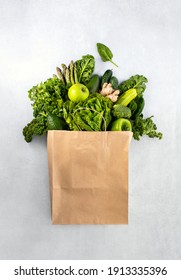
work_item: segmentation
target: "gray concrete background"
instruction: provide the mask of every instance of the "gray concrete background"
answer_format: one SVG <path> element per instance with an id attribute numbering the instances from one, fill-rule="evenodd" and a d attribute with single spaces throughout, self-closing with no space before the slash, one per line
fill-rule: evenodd
<path id="1" fill-rule="evenodd" d="M 88 1 L 78 0 L 69 1 L 27 0 L 6 1 L 0 0 L 0 140 L 0 259 L 181 259 L 181 185 L 180 181 L 181 173 L 181 131 L 180 127 L 181 119 L 180 99 L 181 91 L 180 87 L 181 63 L 181 2 L 165 0 L 111 0 Z M 145 116 L 153 115 L 158 127 L 163 133 L 164 137 L 162 141 L 144 138 L 140 142 L 132 141 L 130 149 L 129 182 L 129 225 L 91 226 L 51 226 L 49 188 L 46 145 L 46 137 L 34 139 L 31 144 L 27 144 L 22 137 L 21 131 L 25 124 L 32 120 L 32 111 L 26 92 L 34 85 L 50 77 L 55 71 L 55 67 L 61 63 L 68 63 L 72 59 L 76 60 L 82 55 L 89 53 L 93 54 L 97 61 L 96 72 L 102 74 L 105 69 L 114 67 L 109 63 L 102 63 L 96 51 L 95 42 L 102 42 L 110 46 L 114 54 L 114 61 L 120 65 L 119 69 L 114 68 L 114 72 L 122 81 L 134 74 L 142 74 L 150 79 L 145 93 L 146 105 L 144 112 Z"/>

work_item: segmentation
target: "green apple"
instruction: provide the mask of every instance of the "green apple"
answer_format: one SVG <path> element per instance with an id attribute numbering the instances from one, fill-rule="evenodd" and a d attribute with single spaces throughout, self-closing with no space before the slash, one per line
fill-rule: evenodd
<path id="1" fill-rule="evenodd" d="M 111 123 L 110 128 L 111 131 L 132 131 L 132 126 L 130 121 L 126 119 L 122 118 L 120 118 L 116 120 Z"/>
<path id="2" fill-rule="evenodd" d="M 68 96 L 70 100 L 77 103 L 78 102 L 83 101 L 89 96 L 89 92 L 88 88 L 84 85 L 80 83 L 75 83 L 77 84 L 73 84 L 69 89 L 68 92 Z"/>

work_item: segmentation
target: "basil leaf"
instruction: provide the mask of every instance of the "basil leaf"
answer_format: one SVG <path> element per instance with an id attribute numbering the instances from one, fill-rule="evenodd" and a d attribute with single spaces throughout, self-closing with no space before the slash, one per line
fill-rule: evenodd
<path id="1" fill-rule="evenodd" d="M 104 62 L 109 61 L 112 63 L 117 67 L 119 66 L 112 61 L 113 55 L 111 51 L 108 47 L 103 44 L 99 43 L 97 43 L 97 50 L 101 58 Z"/>

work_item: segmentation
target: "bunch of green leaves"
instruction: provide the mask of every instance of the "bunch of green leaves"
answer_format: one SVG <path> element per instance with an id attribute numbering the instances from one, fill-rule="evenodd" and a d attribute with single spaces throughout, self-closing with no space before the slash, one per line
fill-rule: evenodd
<path id="1" fill-rule="evenodd" d="M 63 108 L 63 104 L 64 102 L 67 98 L 67 91 L 61 81 L 55 76 L 53 78 L 49 78 L 48 80 L 43 83 L 41 83 L 38 85 L 34 86 L 30 89 L 28 93 L 29 97 L 32 102 L 33 113 L 34 119 L 24 127 L 23 132 L 26 141 L 29 142 L 32 140 L 33 135 L 42 135 L 47 132 L 47 118 L 49 113 L 51 113 L 59 117 L 62 117 Z"/>
<path id="2" fill-rule="evenodd" d="M 53 78 L 49 78 L 48 80 L 43 83 L 42 82 L 38 85 L 34 86 L 28 91 L 28 95 L 30 99 L 32 102 L 33 113 L 34 117 L 36 117 L 40 115 L 46 115 L 46 117 L 48 113 L 51 113 L 61 117 L 62 114 L 61 111 L 63 104 L 64 100 L 68 99 L 67 98 L 67 91 L 61 81 L 55 76 Z"/>
<path id="3" fill-rule="evenodd" d="M 71 101 L 66 101 L 63 107 L 63 116 L 65 120 L 69 126 L 70 130 L 94 131 L 97 131 L 106 130 L 108 126 L 111 121 L 111 113 L 112 103 L 109 99 L 102 96 L 100 94 L 94 93 L 89 96 L 85 101 L 77 103 L 75 103 Z"/>
<path id="4" fill-rule="evenodd" d="M 135 75 L 133 76 L 132 76 L 127 80 L 121 83 L 118 88 L 120 90 L 120 94 L 121 94 L 128 90 L 132 88 L 135 88 L 137 92 L 138 97 L 139 96 L 142 96 L 142 94 L 145 90 L 146 88 L 146 84 L 144 84 L 148 82 L 147 78 L 142 75 Z"/>
<path id="5" fill-rule="evenodd" d="M 135 75 L 133 76 L 132 76 L 127 80 L 123 82 L 119 85 L 120 94 L 122 94 L 128 90 L 133 88 L 136 89 L 137 95 L 137 97 L 131 101 L 128 107 L 131 111 L 130 122 L 131 120 L 132 126 L 133 136 L 135 140 L 140 140 L 140 136 L 146 135 L 152 138 L 156 137 L 157 138 L 161 139 L 162 137 L 162 133 L 158 132 L 156 124 L 152 121 L 153 116 L 144 119 L 143 116 L 142 112 L 144 108 L 145 104 L 144 96 L 143 94 L 146 88 L 146 84 L 148 81 L 146 77 L 142 75 Z"/>
<path id="6" fill-rule="evenodd" d="M 132 121 L 132 126 L 133 136 L 135 140 L 140 140 L 140 137 L 144 135 L 146 135 L 152 138 L 156 137 L 157 138 L 162 139 L 162 134 L 161 132 L 157 132 L 157 127 L 155 123 L 153 122 L 152 118 L 153 116 L 150 117 L 145 119 L 143 118 L 143 114 L 139 115 L 141 116 L 136 117 L 136 119 Z"/>

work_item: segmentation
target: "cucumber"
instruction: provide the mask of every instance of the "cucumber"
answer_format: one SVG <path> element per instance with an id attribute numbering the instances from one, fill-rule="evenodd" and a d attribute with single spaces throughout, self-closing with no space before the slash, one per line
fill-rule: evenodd
<path id="1" fill-rule="evenodd" d="M 109 83 L 109 82 L 111 78 L 113 73 L 112 70 L 108 70 L 110 69 L 106 70 L 102 77 L 101 82 L 101 87 L 102 87 L 104 83 Z"/>
<path id="2" fill-rule="evenodd" d="M 112 76 L 110 80 L 111 85 L 112 83 L 112 88 L 116 90 L 117 88 L 118 90 L 118 86 L 119 84 L 118 79 L 114 76 Z"/>
<path id="3" fill-rule="evenodd" d="M 100 77 L 96 74 L 92 76 L 90 80 L 86 86 L 89 90 L 90 93 L 94 93 L 99 92 L 100 84 Z"/>
<path id="4" fill-rule="evenodd" d="M 134 119 L 141 114 L 144 108 L 145 102 L 143 97 L 142 96 L 135 100 L 137 103 L 137 108 L 134 113 L 133 117 Z"/>

